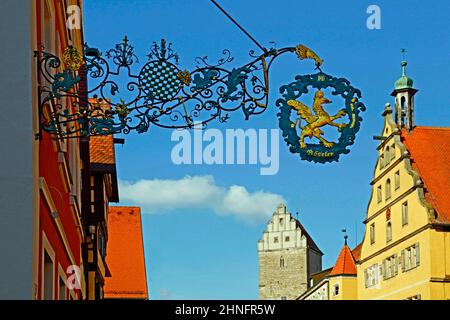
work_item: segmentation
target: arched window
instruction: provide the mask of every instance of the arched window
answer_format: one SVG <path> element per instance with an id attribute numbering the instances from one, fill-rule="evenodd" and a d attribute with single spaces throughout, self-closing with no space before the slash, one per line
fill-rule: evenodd
<path id="1" fill-rule="evenodd" d="M 384 167 L 385 161 L 384 154 L 381 154 L 380 157 L 380 169 L 383 169 Z"/>
<path id="2" fill-rule="evenodd" d="M 386 226 L 386 242 L 390 242 L 392 239 L 392 226 L 390 221 L 389 220 Z"/>
<path id="3" fill-rule="evenodd" d="M 402 118 L 404 114 L 402 113 L 406 112 L 406 99 L 403 95 L 401 98 L 400 104 L 401 108 L 402 116 Z"/>
<path id="4" fill-rule="evenodd" d="M 380 203 L 382 200 L 382 187 L 380 184 L 377 188 L 377 203 Z"/>
<path id="5" fill-rule="evenodd" d="M 395 149 L 396 151 L 395 146 L 395 145 L 394 143 L 391 147 L 391 160 L 395 159 Z"/>
<path id="6" fill-rule="evenodd" d="M 387 179 L 385 187 L 385 198 L 386 200 L 390 199 L 391 195 L 391 183 L 390 179 Z"/>

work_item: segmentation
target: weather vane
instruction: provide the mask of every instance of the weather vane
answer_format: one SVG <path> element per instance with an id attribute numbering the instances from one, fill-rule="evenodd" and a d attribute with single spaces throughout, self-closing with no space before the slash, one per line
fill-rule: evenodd
<path id="1" fill-rule="evenodd" d="M 36 136 L 40 138 L 43 130 L 49 133 L 56 139 L 62 139 L 133 132 L 144 133 L 152 126 L 170 129 L 204 127 L 214 119 L 224 123 L 229 120 L 231 112 L 242 110 L 246 121 L 252 116 L 262 114 L 269 106 L 269 71 L 275 59 L 287 53 L 293 53 L 301 60 L 313 60 L 317 73 L 296 76 L 294 82 L 280 87 L 281 98 L 277 100 L 279 126 L 291 152 L 298 153 L 302 159 L 321 163 L 337 161 L 340 155 L 348 153 L 347 147 L 353 144 L 362 120 L 360 113 L 366 109 L 360 100 L 361 92 L 350 85 L 348 80 L 331 76 L 322 72 L 323 61 L 314 51 L 303 45 L 278 49 L 274 46 L 269 49 L 264 48 L 215 1 L 210 0 L 262 50 L 261 55 L 250 50 L 250 62 L 242 66 L 227 67 L 233 60 L 229 50 L 223 50 L 223 56 L 215 63 L 210 63 L 207 56 L 196 58 L 197 66 L 193 71 L 178 67 L 180 59 L 170 43 L 163 39 L 160 43 L 153 42 L 146 62 L 134 74 L 135 66 L 139 61 L 127 36 L 104 55 L 97 49 L 85 45 L 81 54 L 72 45 L 65 49 L 62 59 L 42 49 L 35 51 L 39 74 L 38 81 L 40 129 Z M 340 135 L 337 141 L 327 140 L 328 128 L 334 128 Z M 329 99 L 327 89 L 333 95 L 342 98 L 342 102 L 334 104 Z M 75 89 L 83 81 L 90 85 L 86 92 Z M 124 74 L 126 79 L 125 83 L 115 80 Z M 311 89 L 314 97 L 306 97 Z M 332 106 L 340 104 L 339 110 Z"/>
<path id="2" fill-rule="evenodd" d="M 342 229 L 343 234 L 344 232 L 344 237 L 345 245 L 347 245 L 347 238 L 348 240 L 347 230 L 346 229 Z"/>

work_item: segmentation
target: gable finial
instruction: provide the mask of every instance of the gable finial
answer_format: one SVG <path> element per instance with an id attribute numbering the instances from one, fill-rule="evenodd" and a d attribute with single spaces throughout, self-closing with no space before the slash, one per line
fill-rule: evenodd
<path id="1" fill-rule="evenodd" d="M 401 61 L 402 71 L 402 76 L 406 76 L 406 69 L 407 63 L 406 56 L 407 50 L 405 48 L 401 48 L 400 50 L 402 54 L 403 60 Z"/>
<path id="2" fill-rule="evenodd" d="M 346 229 L 342 229 L 343 234 L 344 232 L 344 237 L 345 245 L 347 245 L 347 238 L 348 240 L 347 230 Z"/>

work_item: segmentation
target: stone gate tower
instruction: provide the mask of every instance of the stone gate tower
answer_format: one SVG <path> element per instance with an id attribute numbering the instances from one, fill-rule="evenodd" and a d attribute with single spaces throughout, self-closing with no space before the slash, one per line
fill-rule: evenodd
<path id="1" fill-rule="evenodd" d="M 295 299 L 301 294 L 307 290 L 310 274 L 322 271 L 322 256 L 323 254 L 298 220 L 292 217 L 284 204 L 280 204 L 269 221 L 261 239 L 258 243 L 259 271 L 259 293 L 260 299 L 277 300 L 288 300 Z"/>

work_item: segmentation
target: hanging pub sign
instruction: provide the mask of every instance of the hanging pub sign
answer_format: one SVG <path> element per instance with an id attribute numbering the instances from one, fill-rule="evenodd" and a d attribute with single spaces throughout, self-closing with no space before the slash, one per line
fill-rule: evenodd
<path id="1" fill-rule="evenodd" d="M 361 92 L 350 85 L 349 81 L 343 78 L 336 78 L 324 73 L 320 72 L 312 75 L 300 75 L 295 77 L 295 82 L 280 88 L 283 98 L 277 99 L 277 106 L 281 107 L 278 114 L 279 126 L 283 133 L 284 138 L 291 152 L 300 154 L 301 159 L 321 163 L 338 161 L 340 155 L 350 153 L 348 146 L 353 144 L 362 120 L 360 113 L 365 110 L 364 104 L 360 102 Z M 336 130 L 339 134 L 337 141 L 332 141 L 326 138 L 325 128 Z M 337 97 L 339 101 L 331 101 L 326 95 L 324 89 L 332 88 L 331 94 Z M 308 100 L 302 97 L 311 91 L 315 94 Z M 333 110 L 333 105 L 340 105 L 344 108 Z"/>
<path id="2" fill-rule="evenodd" d="M 85 46 L 82 54 L 73 47 L 66 48 L 62 59 L 42 49 L 35 52 L 39 74 L 38 83 L 40 130 L 36 136 L 40 138 L 43 130 L 58 139 L 136 132 L 144 133 L 154 126 L 168 129 L 204 127 L 213 120 L 226 123 L 233 111 L 241 110 L 246 119 L 263 113 L 269 106 L 269 72 L 274 60 L 283 54 L 294 53 L 301 60 L 309 59 L 314 60 L 318 73 L 295 76 L 295 81 L 280 88 L 281 98 L 275 102 L 279 108 L 278 122 L 290 151 L 299 154 L 301 159 L 322 163 L 337 161 L 340 155 L 349 152 L 348 146 L 353 144 L 362 120 L 360 113 L 366 109 L 360 100 L 361 92 L 350 85 L 348 80 L 323 73 L 320 68 L 324 62 L 313 51 L 302 45 L 293 47 L 264 49 L 260 56 L 250 51 L 250 62 L 242 66 L 227 67 L 233 60 L 229 50 L 223 50 L 223 57 L 215 63 L 210 63 L 207 56 L 196 58 L 197 66 L 193 71 L 179 67 L 179 56 L 164 39 L 159 43 L 154 42 L 148 55 L 148 60 L 138 67 L 139 60 L 126 36 L 122 41 L 104 55 L 98 49 Z M 336 141 L 332 141 L 327 135 L 340 133 Z M 338 98 L 332 103 L 329 94 Z"/>

